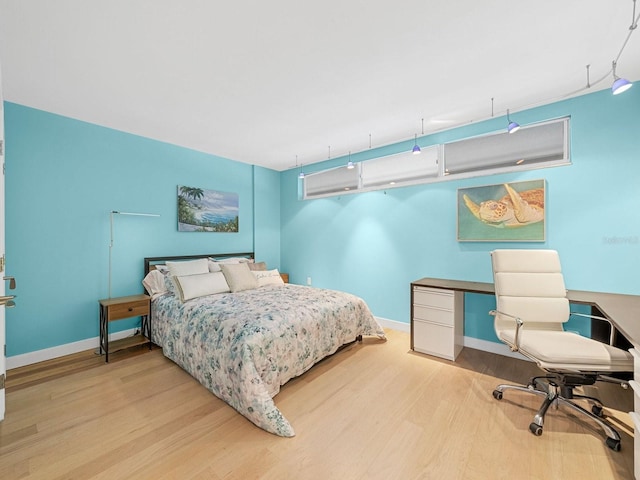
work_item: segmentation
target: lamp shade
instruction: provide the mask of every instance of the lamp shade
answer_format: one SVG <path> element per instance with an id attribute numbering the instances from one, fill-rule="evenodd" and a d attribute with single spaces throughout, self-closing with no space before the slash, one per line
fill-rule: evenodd
<path id="1" fill-rule="evenodd" d="M 508 125 L 508 133 L 514 133 L 520 129 L 520 125 L 516 122 L 515 121 L 511 121 Z"/>
<path id="2" fill-rule="evenodd" d="M 612 93 L 615 95 L 622 93 L 629 89 L 633 85 L 631 82 L 624 78 L 618 78 L 613 82 L 612 89 Z"/>
<path id="3" fill-rule="evenodd" d="M 417 155 L 421 153 L 421 150 L 418 144 L 417 143 L 417 134 L 415 134 L 414 139 L 414 147 L 413 145 L 412 151 L 413 155 Z"/>

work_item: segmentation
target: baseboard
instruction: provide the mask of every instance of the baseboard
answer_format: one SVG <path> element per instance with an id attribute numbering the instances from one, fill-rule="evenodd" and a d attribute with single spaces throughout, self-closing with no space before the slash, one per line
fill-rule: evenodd
<path id="1" fill-rule="evenodd" d="M 517 352 L 512 352 L 508 346 L 501 343 L 493 342 L 465 336 L 463 340 L 463 345 L 466 347 L 514 358 L 528 360 L 530 360 Z M 380 317 L 375 317 L 382 327 L 399 331 L 410 333 L 410 324 Z"/>
<path id="2" fill-rule="evenodd" d="M 24 366 L 99 347 L 99 337 L 94 337 L 80 341 L 14 356 L 7 357 L 6 362 L 6 366 L 7 370 Z M 464 337 L 464 341 L 463 346 L 515 358 L 529 360 L 518 352 L 512 352 L 506 345 L 494 342 L 468 337 Z M 404 332 L 410 334 L 410 324 L 380 317 L 375 317 L 382 327 Z M 136 330 L 135 328 L 114 333 L 110 335 L 110 341 L 128 337 L 134 334 Z"/>
<path id="3" fill-rule="evenodd" d="M 531 360 L 517 352 L 512 352 L 507 345 L 500 343 L 493 342 L 465 336 L 462 344 L 466 347 L 510 357 L 529 361 Z"/>
<path id="4" fill-rule="evenodd" d="M 58 346 L 27 353 L 8 357 L 6 359 L 6 369 L 8 370 L 72 354 L 88 350 L 99 348 L 99 336 Z M 112 333 L 109 337 L 109 341 L 117 340 L 128 337 L 134 334 L 137 328 Z"/>
<path id="5" fill-rule="evenodd" d="M 401 322 L 376 316 L 375 318 L 378 322 L 383 328 L 388 328 L 394 330 L 401 331 L 406 333 L 410 333 L 410 327 L 409 323 Z"/>
<path id="6" fill-rule="evenodd" d="M 58 346 L 36 351 L 9 357 L 6 358 L 6 366 L 7 370 L 13 369 L 72 354 L 88 350 L 99 348 L 99 337 L 91 338 Z M 409 324 L 379 317 L 375 317 L 383 328 L 388 328 L 409 333 L 410 329 Z M 109 341 L 118 340 L 133 335 L 137 329 L 136 328 L 117 332 L 110 334 Z"/>

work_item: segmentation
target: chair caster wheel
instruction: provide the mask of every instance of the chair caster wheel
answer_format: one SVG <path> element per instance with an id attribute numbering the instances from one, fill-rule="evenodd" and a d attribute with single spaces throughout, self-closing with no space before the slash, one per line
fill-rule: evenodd
<path id="1" fill-rule="evenodd" d="M 605 442 L 608 447 L 614 451 L 620 451 L 621 447 L 621 441 L 610 437 L 608 437 Z"/>
<path id="2" fill-rule="evenodd" d="M 503 396 L 503 392 L 502 392 L 498 390 L 494 390 L 493 393 L 493 397 L 498 400 L 501 400 Z"/>
<path id="3" fill-rule="evenodd" d="M 592 413 L 598 417 L 602 417 L 603 415 L 603 407 L 598 405 L 593 405 L 591 409 Z"/>
<path id="4" fill-rule="evenodd" d="M 543 429 L 543 427 L 535 423 L 531 423 L 529 426 L 529 430 L 535 435 L 538 436 L 542 435 Z"/>

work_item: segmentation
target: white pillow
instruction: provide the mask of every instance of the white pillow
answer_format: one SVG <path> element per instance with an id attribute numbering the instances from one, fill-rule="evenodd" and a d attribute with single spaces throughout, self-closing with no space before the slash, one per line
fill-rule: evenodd
<path id="1" fill-rule="evenodd" d="M 210 295 L 221 293 L 225 293 L 230 291 L 229 287 L 222 272 L 216 272 L 212 273 L 208 273 L 192 275 L 178 276 L 173 277 L 180 298 L 183 302 L 190 299 Z"/>
<path id="2" fill-rule="evenodd" d="M 168 274 L 169 272 L 168 266 L 159 264 L 158 265 L 154 265 L 155 271 L 158 271 L 164 275 Z"/>
<path id="3" fill-rule="evenodd" d="M 169 272 L 172 276 L 182 276 L 209 273 L 208 262 L 206 258 L 197 259 L 197 260 L 172 262 L 168 261 L 166 262 Z"/>
<path id="4" fill-rule="evenodd" d="M 229 258 L 224 258 L 219 260 L 213 259 L 215 258 L 210 258 L 211 261 L 221 264 L 227 264 L 248 263 L 253 263 L 254 261 L 255 260 L 249 258 L 243 257 L 227 257 Z"/>
<path id="5" fill-rule="evenodd" d="M 160 271 L 156 269 L 149 272 L 145 277 L 142 282 L 145 288 L 149 294 L 153 297 L 167 292 L 167 289 L 165 285 L 165 277 Z"/>
<path id="6" fill-rule="evenodd" d="M 221 264 L 222 273 L 223 273 L 230 288 L 231 292 L 236 292 L 258 288 L 258 283 L 252 272 L 249 268 L 247 263 L 239 263 L 237 264 Z"/>
<path id="7" fill-rule="evenodd" d="M 254 262 L 248 264 L 250 270 L 255 271 L 265 271 L 267 270 L 267 266 L 266 262 Z"/>
<path id="8" fill-rule="evenodd" d="M 252 271 L 252 273 L 256 279 L 259 287 L 267 285 L 284 285 L 284 282 L 277 269 L 266 271 Z"/>
<path id="9" fill-rule="evenodd" d="M 220 265 L 216 262 L 209 259 L 208 262 L 208 266 L 209 272 L 220 272 L 221 270 Z"/>

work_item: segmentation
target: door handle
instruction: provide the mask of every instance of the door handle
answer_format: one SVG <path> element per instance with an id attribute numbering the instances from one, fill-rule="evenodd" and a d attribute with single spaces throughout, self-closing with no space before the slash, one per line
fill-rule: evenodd
<path id="1" fill-rule="evenodd" d="M 10 276 L 4 276 L 3 279 L 4 280 L 6 281 L 9 280 L 9 289 L 12 290 L 16 288 L 16 281 L 14 277 Z"/>
<path id="2" fill-rule="evenodd" d="M 0 296 L 0 306 L 4 306 L 8 308 L 15 307 L 15 302 L 12 300 L 17 297 L 14 295 L 10 295 L 6 296 Z"/>

